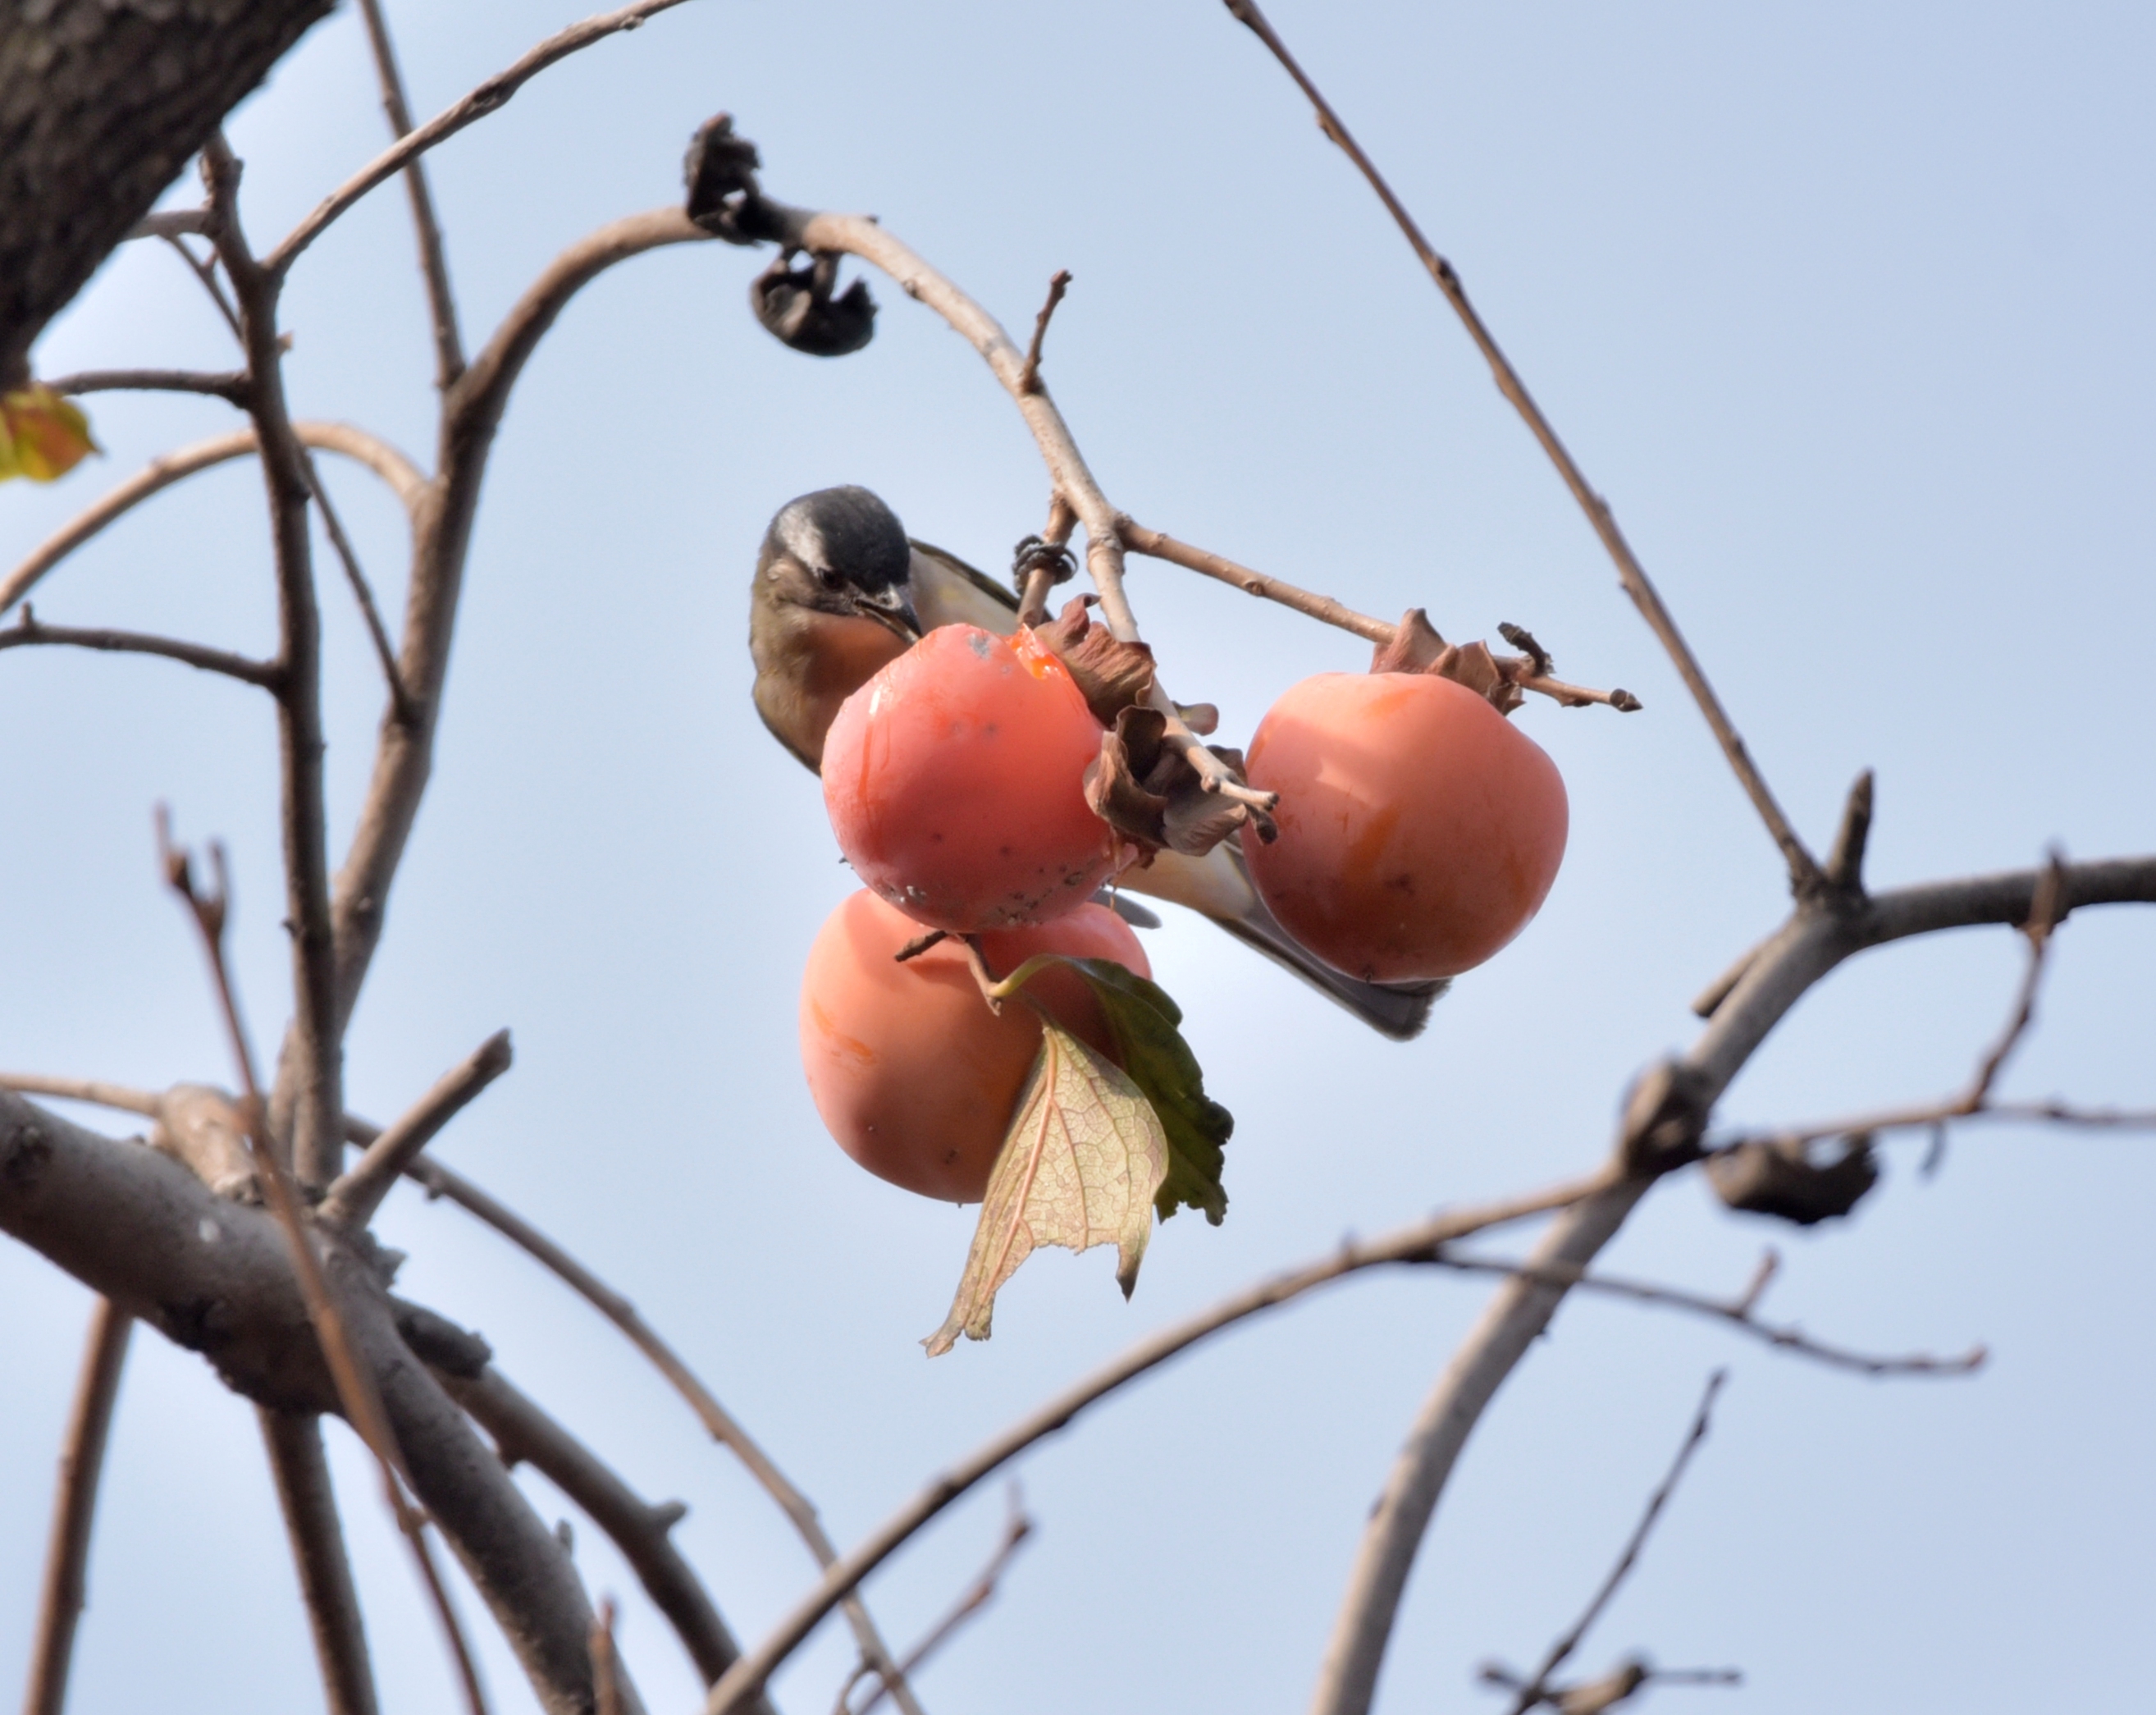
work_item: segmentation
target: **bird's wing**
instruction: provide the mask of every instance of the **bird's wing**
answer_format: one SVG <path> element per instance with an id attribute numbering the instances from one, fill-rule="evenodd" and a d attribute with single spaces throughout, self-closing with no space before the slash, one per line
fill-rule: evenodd
<path id="1" fill-rule="evenodd" d="M 1017 629 L 1018 598 L 1015 592 L 943 550 L 918 541 L 911 541 L 911 601 L 924 632 L 947 624 L 968 624 L 1001 635 L 1009 635 Z"/>
<path id="2" fill-rule="evenodd" d="M 1186 906 L 1204 916 L 1241 942 L 1275 961 L 1383 1035 L 1401 1040 L 1412 1040 L 1423 1030 L 1433 1004 L 1450 984 L 1443 980 L 1388 985 L 1362 981 L 1333 970 L 1295 942 L 1258 896 L 1239 850 L 1231 840 L 1202 857 L 1188 857 L 1167 850 L 1157 853 L 1151 865 L 1127 870 L 1115 882 L 1117 888 Z"/>

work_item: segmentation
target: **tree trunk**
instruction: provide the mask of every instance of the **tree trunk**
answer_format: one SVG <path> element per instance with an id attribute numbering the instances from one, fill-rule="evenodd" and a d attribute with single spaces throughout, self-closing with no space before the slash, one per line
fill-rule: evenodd
<path id="1" fill-rule="evenodd" d="M 227 115 L 309 26 L 329 11 L 331 0 L 0 0 L 0 388 L 17 386 L 28 376 L 28 353 L 38 332 L 74 296 Z"/>

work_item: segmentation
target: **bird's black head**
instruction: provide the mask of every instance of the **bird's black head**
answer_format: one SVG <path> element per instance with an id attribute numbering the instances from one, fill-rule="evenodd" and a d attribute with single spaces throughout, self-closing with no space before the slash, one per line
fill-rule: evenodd
<path id="1" fill-rule="evenodd" d="M 865 602 L 894 613 L 905 608 L 911 552 L 902 524 L 881 498 L 863 487 L 847 485 L 819 490 L 793 500 L 778 511 L 769 526 L 759 560 L 759 571 L 767 570 L 782 557 L 793 561 L 815 585 L 839 602 Z"/>

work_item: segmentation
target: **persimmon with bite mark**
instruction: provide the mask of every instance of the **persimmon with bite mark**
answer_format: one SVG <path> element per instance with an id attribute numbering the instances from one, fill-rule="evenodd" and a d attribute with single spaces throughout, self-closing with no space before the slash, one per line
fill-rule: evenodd
<path id="1" fill-rule="evenodd" d="M 1243 842 L 1250 875 L 1265 904 L 1299 943 L 1343 973 L 1368 981 L 1395 982 L 1453 977 L 1484 962 L 1514 938 L 1540 907 L 1556 875 L 1565 847 L 1568 816 L 1564 784 L 1550 757 L 1474 691 L 1445 678 L 1422 674 L 1321 674 L 1289 689 L 1262 720 L 1247 753 L 1250 783 L 1281 794 L 1277 840 Z"/>
<path id="2" fill-rule="evenodd" d="M 921 932 L 919 924 L 865 889 L 844 900 L 825 922 L 808 954 L 799 1011 L 803 1062 L 816 1108 L 832 1136 L 854 1160 L 885 1179 L 925 1196 L 962 1203 L 979 1201 L 1042 1039 L 1040 1014 L 1015 996 L 993 1014 L 982 997 L 961 946 L 947 940 L 901 964 L 893 956 Z M 1052 922 L 983 933 L 980 944 L 992 970 L 1005 976 L 1036 952 L 1111 959 L 1148 978 L 1151 968 L 1134 933 L 1111 909 L 1087 902 Z M 1029 978 L 1024 988 L 1065 1028 L 1113 1060 L 1113 1033 L 1088 983 L 1073 970 L 1051 967 Z"/>
<path id="3" fill-rule="evenodd" d="M 1111 872 L 1116 852 L 1111 830 L 1085 801 L 1084 772 L 1100 753 L 1102 730 L 1063 663 L 1025 631 L 1009 640 L 968 624 L 937 627 L 846 700 L 829 731 L 820 766 L 827 809 L 841 849 L 865 885 L 921 925 L 967 933 L 1052 918 L 1083 905 Z"/>

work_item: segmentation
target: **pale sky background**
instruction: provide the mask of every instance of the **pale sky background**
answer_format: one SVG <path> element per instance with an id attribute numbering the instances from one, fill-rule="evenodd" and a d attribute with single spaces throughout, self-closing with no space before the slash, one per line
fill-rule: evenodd
<path id="1" fill-rule="evenodd" d="M 847 891 L 814 786 L 757 725 L 748 702 L 745 587 L 764 522 L 792 496 L 839 480 L 884 493 L 915 532 L 997 567 L 1044 515 L 1042 472 L 1019 418 L 983 365 L 929 313 L 874 281 L 883 309 L 864 354 L 820 362 L 786 351 L 748 317 L 761 257 L 716 244 L 649 256 L 608 273 L 566 314 L 525 377 L 480 515 L 434 781 L 349 1045 L 360 1112 L 389 1117 L 495 1028 L 515 1031 L 516 1070 L 435 1147 L 558 1237 L 644 1308 L 851 1542 L 941 1466 L 1106 1355 L 1262 1273 L 1441 1204 L 1586 1168 L 1633 1073 L 1691 1040 L 1690 997 L 1783 910 L 1777 858 L 1584 523 L 1373 199 L 1263 50 L 1211 0 L 1056 8 L 699 1 L 551 71 L 431 158 L 475 345 L 546 259 L 614 216 L 678 195 L 678 162 L 711 113 L 735 113 L 776 196 L 876 213 L 1017 331 L 1058 267 L 1074 273 L 1047 373 L 1110 496 L 1140 519 L 1388 617 L 1420 603 L 1450 635 L 1530 624 L 1562 671 L 1624 685 L 1647 711 L 1622 718 L 1537 704 L 1517 717 L 1564 773 L 1569 857 L 1539 920 L 1408 1048 L 1380 1040 L 1200 923 L 1178 922 L 1148 942 L 1210 1088 L 1237 1116 L 1224 1227 L 1164 1227 L 1125 1306 L 1105 1255 L 1036 1260 L 1004 1295 L 993 1343 L 926 1362 L 973 1217 L 894 1191 L 822 1135 L 797 1070 L 794 985 L 824 913 Z M 1871 875 L 1881 885 L 2156 847 L 2156 18 L 2144 5 L 1277 5 L 1275 20 L 1457 266 L 1593 480 L 1608 495 L 1791 813 L 1822 845 L 1861 768 L 1879 777 Z M 1747 1343 L 1721 1328 L 1607 1302 L 1573 1302 L 1481 1427 L 1415 1570 L 1379 1696 L 1385 1711 L 1496 1710 L 1472 1668 L 1528 1661 L 1601 1578 L 1679 1437 L 1711 1368 L 1732 1376 L 1712 1440 L 1581 1664 L 1641 1648 L 1667 1665 L 1736 1664 L 1742 1691 L 1666 1691 L 1656 1707 L 1894 1714 L 2128 1707 L 2145 1695 L 2156 1584 L 2156 1143 L 2143 1138 L 1971 1129 L 1925 1182 L 1920 1138 L 1853 1219 L 1809 1235 L 1734 1216 L 1695 1177 L 1659 1190 L 1608 1256 L 1610 1268 L 1722 1291 L 1780 1246 L 1774 1314 L 1883 1353 L 1988 1343 L 1974 1381 L 1866 1383 Z M 1019 1470 L 1038 1531 L 993 1605 L 921 1679 L 933 1715 L 1291 1709 L 1307 1694 L 1367 1508 L 1418 1401 L 1487 1292 L 1429 1276 L 1363 1278 L 1241 1329 L 1099 1409 Z M 0 1062 L 157 1086 L 229 1076 L 198 958 L 151 862 L 150 806 L 229 841 L 244 997 L 265 1053 L 287 1009 L 274 823 L 274 731 L 255 694 L 169 664 L 19 650 L 0 658 Z M 320 1706 L 252 1414 L 190 1354 L 140 1337 L 123 1388 L 76 1674 L 81 1712 Z M 771 1507 L 608 1327 L 521 1256 L 446 1207 L 399 1194 L 388 1240 L 412 1252 L 402 1286 L 492 1341 L 503 1371 L 606 1452 L 644 1492 L 693 1509 L 677 1535 L 741 1635 L 754 1639 L 808 1587 L 812 1564 Z M 1810 997 L 1730 1093 L 1729 1122 L 1791 1121 L 1946 1092 L 2003 1020 L 2020 946 L 2002 930 L 1867 956 Z M 365 424 L 431 457 L 430 357 L 400 191 L 377 192 L 301 263 L 287 302 L 296 408 Z M 231 466 L 168 494 L 77 557 L 37 597 L 52 621 L 167 629 L 265 650 L 272 634 L 259 480 Z M 0 1247 L 0 1687 L 18 1682 L 88 1295 L 32 1253 Z M 2010 1093 L 2156 1102 L 2156 912 L 2078 917 Z M 280 67 L 231 131 L 265 246 L 382 141 L 365 44 L 348 7 Z M 1230 739 L 1309 671 L 1355 665 L 1361 647 L 1170 567 L 1139 562 L 1131 593 L 1166 674 L 1222 708 Z M 132 247 L 49 333 L 39 368 L 233 362 L 228 339 L 168 253 Z M 331 1432 L 387 1710 L 459 1706 L 432 1623 L 341 1428 Z M 11 559 L 160 449 L 223 431 L 215 400 L 91 402 L 107 456 L 51 490 L 0 490 L 0 561 Z M 431 114 L 575 14 L 508 1 L 393 10 L 416 107 Z M 913 1637 L 965 1586 L 1001 1528 L 993 1486 L 955 1509 L 869 1586 L 886 1631 Z M 327 562 L 333 841 L 349 835 L 378 711 L 364 639 Z M 577 1538 L 586 1578 L 626 1603 L 623 1643 L 653 1711 L 696 1706 L 693 1674 L 632 1579 L 589 1527 Z M 401 519 L 349 468 L 331 476 L 387 605 L 401 603 Z M 829 1708 L 849 1653 L 835 1627 L 777 1682 L 788 1712 Z M 475 1596 L 462 1599 L 502 1710 L 531 1706 Z"/>

